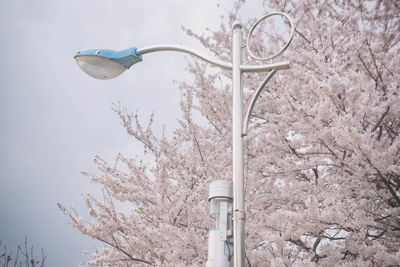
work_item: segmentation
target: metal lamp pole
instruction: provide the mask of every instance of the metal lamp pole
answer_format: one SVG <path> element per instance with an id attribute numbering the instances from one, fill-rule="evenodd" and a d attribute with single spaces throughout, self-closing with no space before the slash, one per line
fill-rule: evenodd
<path id="1" fill-rule="evenodd" d="M 142 61 L 142 56 L 149 53 L 164 51 L 173 51 L 186 53 L 197 57 L 207 62 L 225 69 L 232 70 L 232 83 L 233 97 L 232 118 L 233 122 L 232 127 L 233 137 L 232 141 L 233 157 L 233 225 L 234 267 L 244 267 L 245 247 L 245 217 L 244 194 L 244 163 L 243 140 L 247 133 L 248 126 L 250 115 L 257 99 L 261 92 L 268 82 L 277 71 L 290 68 L 290 62 L 285 62 L 275 63 L 264 65 L 242 65 L 242 25 L 238 22 L 234 22 L 232 29 L 232 63 L 226 62 L 205 55 L 198 51 L 184 46 L 176 45 L 161 45 L 151 46 L 139 49 L 134 48 L 118 51 L 99 49 L 94 49 L 76 53 L 75 59 L 82 70 L 89 75 L 98 79 L 109 79 L 117 77 L 134 64 Z M 250 56 L 257 60 L 270 60 L 278 56 L 284 52 L 291 42 L 294 32 L 294 25 L 291 19 L 287 14 L 279 12 L 274 12 L 263 17 L 255 23 L 251 29 L 247 38 L 247 49 Z M 286 44 L 278 53 L 266 58 L 257 57 L 251 51 L 249 47 L 249 41 L 255 29 L 259 23 L 272 16 L 282 16 L 286 18 L 290 24 L 291 30 L 290 35 Z M 269 72 L 254 94 L 243 120 L 243 96 L 241 76 L 243 72 Z M 231 262 L 229 259 L 226 266 L 231 266 Z"/>
<path id="2" fill-rule="evenodd" d="M 242 25 L 238 22 L 233 23 L 232 44 L 232 75 L 233 79 L 232 84 L 233 91 L 232 124 L 232 130 L 233 138 L 232 142 L 233 156 L 233 224 L 234 250 L 234 266 L 244 266 L 244 243 L 245 221 L 244 198 L 244 164 L 243 141 L 242 131 L 243 127 L 243 94 L 241 77 L 242 73 L 240 67 L 242 63 Z"/>

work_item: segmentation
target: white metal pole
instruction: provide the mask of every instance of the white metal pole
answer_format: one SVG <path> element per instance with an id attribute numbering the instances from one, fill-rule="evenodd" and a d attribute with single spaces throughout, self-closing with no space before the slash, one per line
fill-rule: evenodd
<path id="1" fill-rule="evenodd" d="M 245 246 L 244 238 L 245 222 L 244 199 L 244 179 L 243 148 L 242 129 L 243 125 L 242 98 L 242 89 L 240 64 L 242 64 L 242 25 L 238 22 L 234 22 L 233 26 L 232 41 L 232 47 L 233 51 L 232 60 L 233 98 L 233 103 L 232 114 L 233 124 L 232 128 L 233 134 L 233 188 L 233 212 L 234 234 L 234 267 L 244 267 L 244 256 Z"/>

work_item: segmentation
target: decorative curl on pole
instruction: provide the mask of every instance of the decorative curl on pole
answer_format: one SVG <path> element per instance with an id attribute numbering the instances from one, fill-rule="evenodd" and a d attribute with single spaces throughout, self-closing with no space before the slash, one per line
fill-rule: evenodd
<path id="1" fill-rule="evenodd" d="M 248 34 L 247 39 L 246 45 L 247 49 L 248 52 L 251 57 L 257 60 L 270 60 L 275 58 L 282 54 L 288 47 L 292 41 L 295 29 L 294 24 L 292 20 L 286 13 L 278 12 L 274 12 L 269 14 L 268 14 L 259 19 L 252 27 Z M 278 53 L 271 55 L 273 56 L 265 57 L 258 57 L 253 54 L 250 48 L 250 40 L 253 33 L 257 26 L 264 20 L 274 16 L 282 16 L 286 18 L 289 22 L 289 23 L 291 30 L 288 40 L 282 49 L 277 52 Z"/>
<path id="2" fill-rule="evenodd" d="M 264 16 L 260 19 L 254 24 L 249 32 L 247 37 L 246 44 L 247 50 L 250 56 L 251 57 L 257 60 L 271 60 L 277 57 L 283 53 L 288 47 L 292 41 L 295 29 L 294 24 L 292 20 L 286 13 L 278 12 L 274 12 Z M 250 48 L 250 40 L 253 33 L 257 26 L 264 20 L 273 16 L 282 16 L 286 18 L 289 22 L 290 28 L 291 28 L 289 37 L 286 43 L 283 48 L 276 53 L 271 56 L 267 57 L 258 57 L 253 54 Z M 249 121 L 251 113 L 256 102 L 261 92 L 265 87 L 269 81 L 279 69 L 278 68 L 274 68 L 270 70 L 270 71 L 258 88 L 254 94 L 247 110 L 244 120 L 242 132 L 242 137 L 247 136 L 248 128 Z M 288 63 L 288 68 L 290 68 L 290 63 Z M 279 65 L 283 63 L 281 63 L 274 63 Z"/>

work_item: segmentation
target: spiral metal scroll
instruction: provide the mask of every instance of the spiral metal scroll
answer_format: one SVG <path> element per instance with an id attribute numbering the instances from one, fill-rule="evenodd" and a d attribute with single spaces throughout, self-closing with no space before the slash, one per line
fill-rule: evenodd
<path id="1" fill-rule="evenodd" d="M 292 41 L 295 29 L 294 24 L 292 20 L 286 13 L 278 12 L 275 12 L 268 14 L 258 20 L 252 27 L 248 34 L 247 39 L 246 47 L 248 52 L 251 57 L 257 60 L 270 60 L 275 58 L 282 54 L 288 47 Z M 272 17 L 273 16 L 282 16 L 286 18 L 289 22 L 291 30 L 290 35 L 287 42 L 281 50 L 269 57 L 258 57 L 253 54 L 250 48 L 250 40 L 253 33 L 257 26 L 263 21 L 268 18 Z"/>
<path id="2" fill-rule="evenodd" d="M 251 57 L 257 60 L 270 60 L 277 57 L 283 53 L 288 47 L 292 41 L 295 29 L 294 24 L 291 18 L 287 14 L 280 12 L 274 12 L 269 14 L 268 14 L 263 17 L 256 22 L 252 27 L 247 37 L 247 42 L 246 46 L 248 52 Z M 273 16 L 282 16 L 286 18 L 289 22 L 291 30 L 288 40 L 282 49 L 275 54 L 269 57 L 258 57 L 254 55 L 250 49 L 249 42 L 250 44 L 250 39 L 256 27 L 264 20 Z M 274 75 L 278 70 L 277 68 L 273 68 L 268 74 L 264 80 L 254 94 L 247 111 L 245 116 L 244 121 L 242 132 L 243 137 L 247 135 L 250 116 L 254 106 L 261 92 L 265 87 L 269 81 Z"/>

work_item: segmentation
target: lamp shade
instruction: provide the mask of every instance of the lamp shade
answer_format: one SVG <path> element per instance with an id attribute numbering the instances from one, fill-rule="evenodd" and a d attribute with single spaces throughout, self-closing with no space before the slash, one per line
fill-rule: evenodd
<path id="1" fill-rule="evenodd" d="M 129 69 L 132 65 L 141 61 L 142 57 L 137 55 L 136 48 L 129 48 L 129 49 L 118 51 L 102 49 L 95 49 L 79 52 L 77 54 L 74 58 L 75 58 L 77 62 L 79 67 L 87 74 L 97 79 L 111 79 L 116 77 L 123 73 L 125 70 Z"/>

